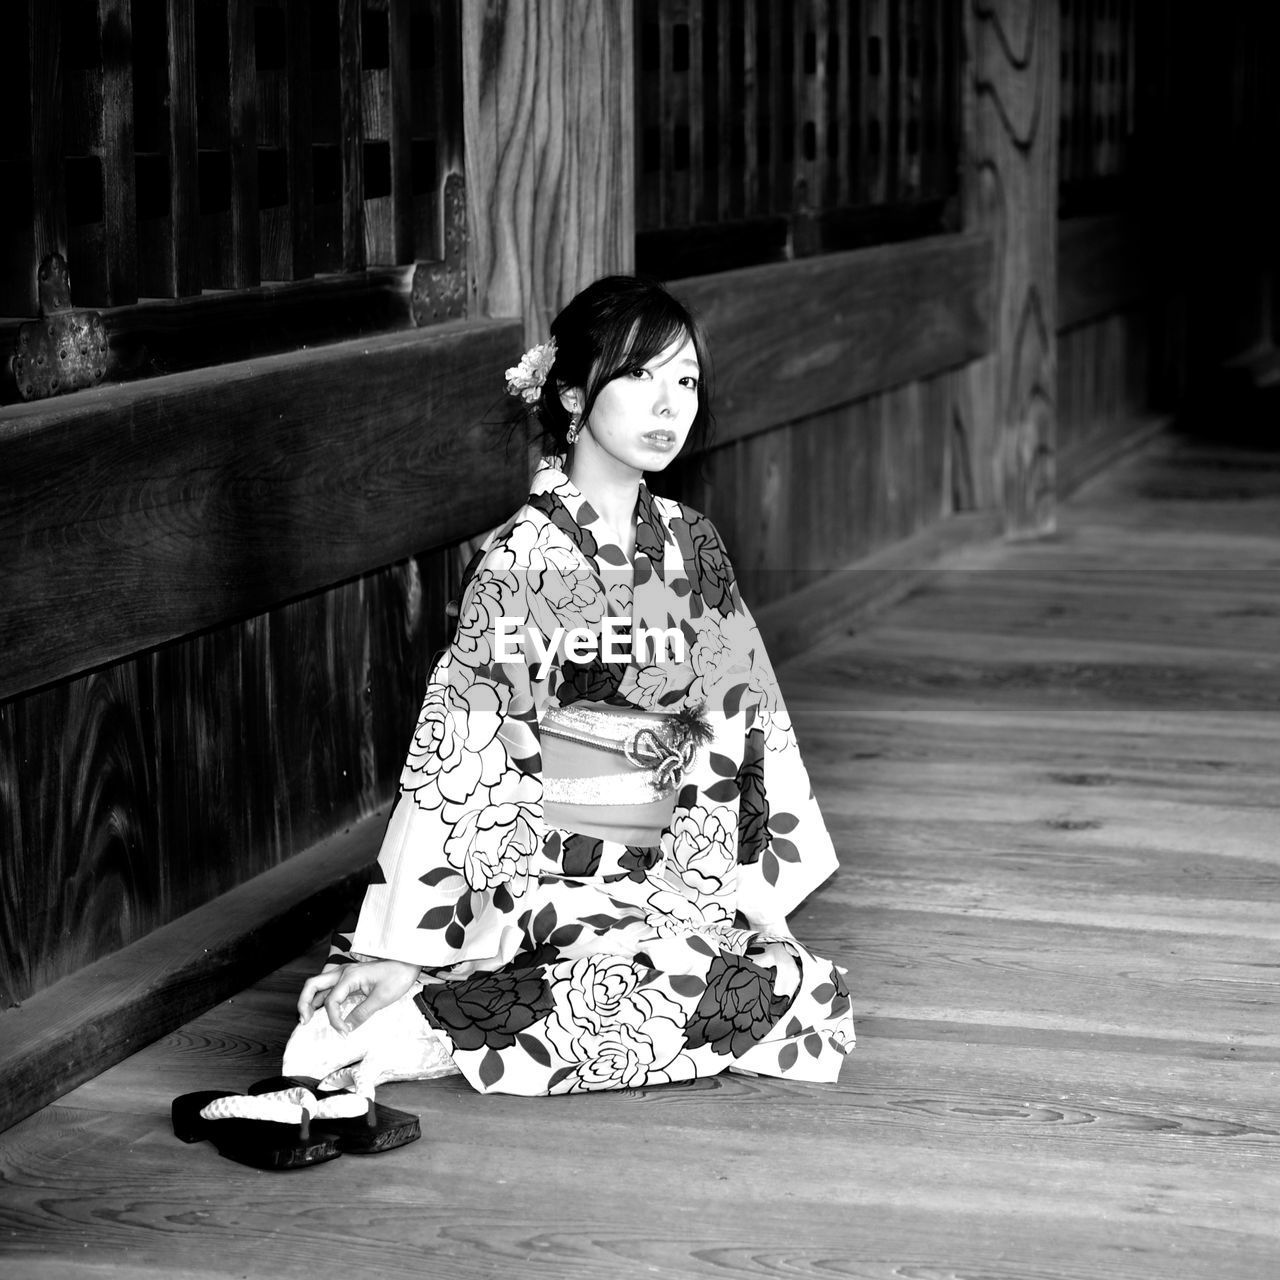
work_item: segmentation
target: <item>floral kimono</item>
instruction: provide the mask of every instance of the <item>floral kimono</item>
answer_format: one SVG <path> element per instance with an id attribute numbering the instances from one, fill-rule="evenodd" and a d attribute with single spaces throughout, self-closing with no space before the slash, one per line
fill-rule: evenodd
<path id="1" fill-rule="evenodd" d="M 539 467 L 527 504 L 489 540 L 464 589 L 455 638 L 433 672 L 378 862 L 352 935 L 339 938 L 335 960 L 383 956 L 423 967 L 417 1006 L 448 1041 L 454 1062 L 476 1089 L 532 1095 L 640 1086 L 715 1074 L 727 1069 L 831 1082 L 854 1040 L 850 1001 L 840 968 L 807 952 L 790 934 L 785 916 L 838 865 L 759 634 L 740 597 L 722 542 L 706 517 L 640 487 L 634 565 L 604 534 L 597 513 L 550 459 Z M 594 706 L 627 712 L 701 715 L 707 739 L 676 770 L 674 809 L 666 826 L 640 845 L 552 824 L 544 815 L 544 727 L 566 708 Z M 593 654 L 565 644 L 547 657 L 554 641 L 577 628 L 602 639 Z M 671 637 L 665 652 L 647 652 L 639 640 L 642 626 Z M 605 625 L 634 643 L 621 658 L 603 644 Z M 502 627 L 517 626 L 526 642 L 513 660 Z"/>

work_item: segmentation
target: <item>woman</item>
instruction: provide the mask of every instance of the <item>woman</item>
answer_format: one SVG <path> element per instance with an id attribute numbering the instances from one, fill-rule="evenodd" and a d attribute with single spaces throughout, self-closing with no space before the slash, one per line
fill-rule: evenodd
<path id="1" fill-rule="evenodd" d="M 839 970 L 793 940 L 785 916 L 837 867 L 768 658 L 713 525 L 694 510 L 651 494 L 642 476 L 662 469 L 709 426 L 704 340 L 688 312 L 656 283 L 611 276 L 586 288 L 555 319 L 551 339 L 508 372 L 508 390 L 530 405 L 559 455 L 543 460 L 526 504 L 486 544 L 465 585 L 455 638 L 433 672 L 376 869 L 353 931 L 341 938 L 327 968 L 304 985 L 285 1071 L 313 1076 L 359 1059 L 326 1082 L 370 1090 L 380 1079 L 423 1078 L 459 1069 L 476 1089 L 531 1094 L 639 1086 L 735 1070 L 831 1081 L 854 1040 L 849 999 Z"/>

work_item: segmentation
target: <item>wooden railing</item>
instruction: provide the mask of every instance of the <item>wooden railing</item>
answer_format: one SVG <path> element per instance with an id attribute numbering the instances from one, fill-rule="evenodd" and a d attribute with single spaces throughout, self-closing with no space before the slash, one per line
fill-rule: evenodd
<path id="1" fill-rule="evenodd" d="M 29 316 L 36 311 L 36 268 L 45 255 L 60 251 L 69 262 L 76 306 L 119 306 L 144 297 L 183 298 L 208 290 L 224 290 L 443 256 L 442 193 L 448 174 L 462 170 L 460 59 L 457 0 L 105 0 L 23 0 L 0 50 L 0 76 L 9 108 L 0 138 L 0 179 L 7 208 L 0 262 L 0 315 Z"/>
<path id="2" fill-rule="evenodd" d="M 861 0 L 636 0 L 637 68 L 637 265 L 664 274 L 687 274 L 946 230 L 947 202 L 957 191 L 960 107 L 958 7 L 943 0 Z"/>

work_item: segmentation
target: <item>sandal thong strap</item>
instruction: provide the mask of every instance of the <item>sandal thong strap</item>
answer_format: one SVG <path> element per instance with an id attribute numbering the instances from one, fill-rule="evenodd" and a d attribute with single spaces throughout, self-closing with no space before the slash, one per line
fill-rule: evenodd
<path id="1" fill-rule="evenodd" d="M 302 1124 L 308 1116 L 311 1120 L 364 1117 L 368 1112 L 370 1100 L 356 1094 L 336 1094 L 320 1100 L 307 1088 L 297 1087 L 281 1091 L 257 1095 L 229 1094 L 214 1100 L 201 1109 L 200 1117 L 207 1120 L 234 1119 L 258 1120 L 286 1124 Z"/>

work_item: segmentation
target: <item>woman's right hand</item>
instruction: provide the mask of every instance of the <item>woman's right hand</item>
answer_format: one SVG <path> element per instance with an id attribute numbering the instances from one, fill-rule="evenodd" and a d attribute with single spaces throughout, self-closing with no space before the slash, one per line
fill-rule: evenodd
<path id="1" fill-rule="evenodd" d="M 322 1004 L 332 1026 L 343 1035 L 359 1026 L 376 1012 L 394 1003 L 410 990 L 419 977 L 420 966 L 387 959 L 357 962 L 329 967 L 305 982 L 297 1003 L 300 1022 L 305 1023 Z M 348 1011 L 344 1020 L 341 1007 L 354 994 L 364 994 L 364 999 Z"/>

